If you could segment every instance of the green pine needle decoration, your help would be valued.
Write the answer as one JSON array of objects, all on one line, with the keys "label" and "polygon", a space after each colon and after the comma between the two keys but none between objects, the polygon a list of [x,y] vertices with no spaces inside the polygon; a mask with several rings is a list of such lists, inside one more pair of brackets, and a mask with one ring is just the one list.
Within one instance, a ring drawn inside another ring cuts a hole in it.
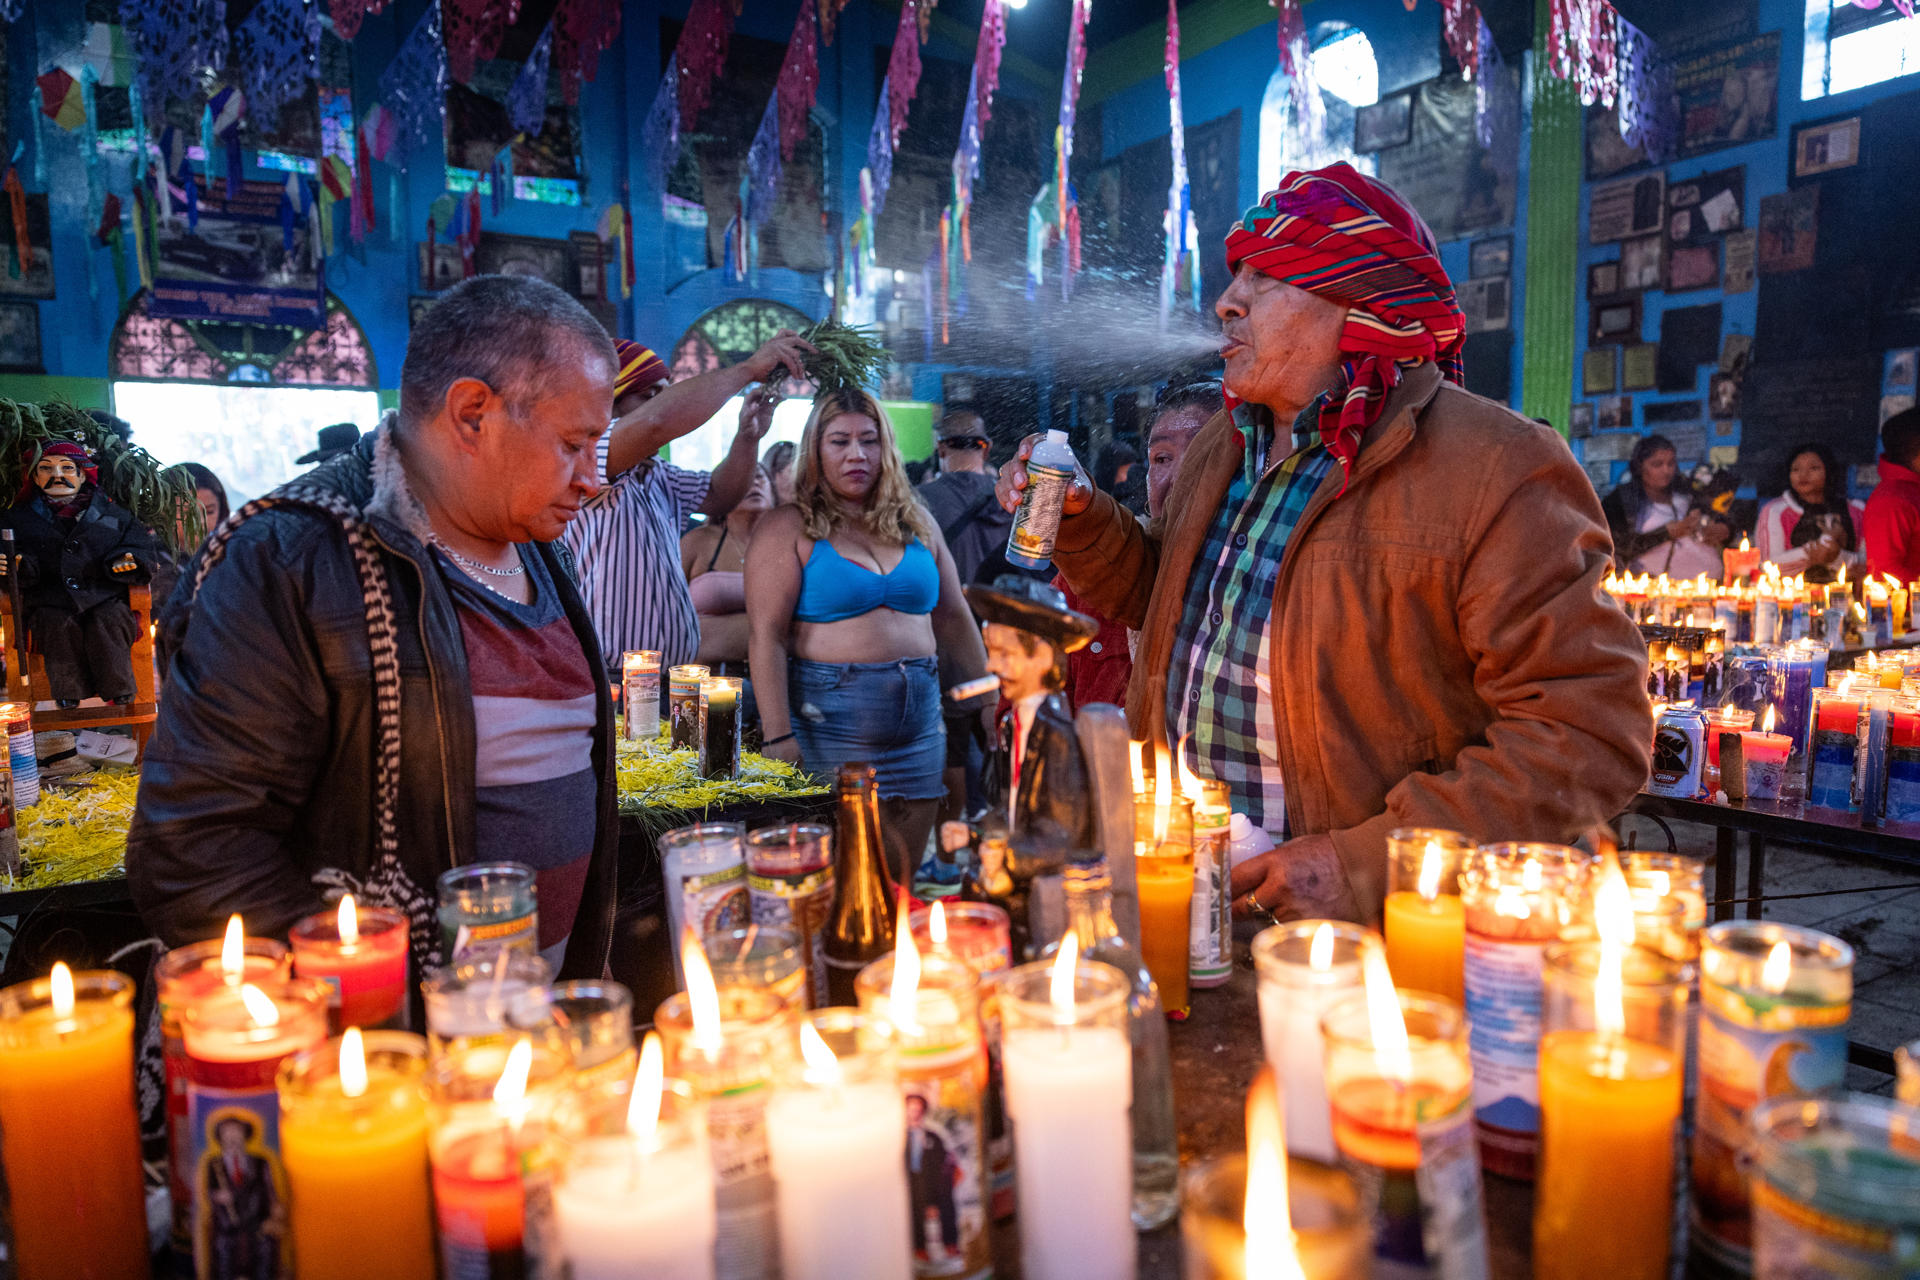
[{"label": "green pine needle decoration", "polygon": [[125,441],[78,408],[62,403],[31,404],[0,399],[0,495],[0,500],[10,504],[29,483],[31,469],[42,445],[56,441],[77,442],[87,449],[96,461],[99,488],[150,528],[171,550],[182,556],[192,553],[206,534],[192,476],[181,466],[164,466],[143,449]]},{"label": "green pine needle decoration", "polygon": [[890,360],[886,347],[873,328],[848,326],[834,320],[822,320],[799,335],[816,348],[817,354],[807,354],[802,366],[821,394],[848,388],[870,391],[876,387]]}]

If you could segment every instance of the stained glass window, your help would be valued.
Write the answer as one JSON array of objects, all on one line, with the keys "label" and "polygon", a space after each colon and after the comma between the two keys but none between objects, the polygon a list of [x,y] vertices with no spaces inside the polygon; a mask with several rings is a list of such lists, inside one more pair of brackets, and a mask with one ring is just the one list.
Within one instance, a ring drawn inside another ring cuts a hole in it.
[{"label": "stained glass window", "polygon": [[374,357],[363,331],[343,305],[329,294],[325,325],[318,329],[181,320],[150,316],[143,290],[129,305],[111,341],[110,362],[113,378],[224,383],[236,382],[310,386],[375,388],[379,385]]}]

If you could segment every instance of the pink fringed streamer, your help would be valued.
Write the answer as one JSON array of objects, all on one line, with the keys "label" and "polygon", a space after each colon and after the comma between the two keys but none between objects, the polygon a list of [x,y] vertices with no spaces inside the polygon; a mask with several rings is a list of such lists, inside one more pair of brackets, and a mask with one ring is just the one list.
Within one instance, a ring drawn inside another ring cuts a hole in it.
[{"label": "pink fringed streamer", "polygon": [[1552,72],[1573,85],[1584,104],[1612,106],[1616,98],[1616,73],[1617,20],[1613,7],[1605,0],[1550,0],[1550,27],[1549,60]]},{"label": "pink fringed streamer", "polygon": [[[1890,0],[1894,7],[1906,17],[1911,18],[1915,16],[1916,12],[1915,0]],[[1856,7],[1868,10],[1878,9],[1883,0],[1851,0]]]},{"label": "pink fringed streamer", "polygon": [[385,8],[388,0],[331,0],[330,9],[337,35],[344,40],[351,40],[356,36],[364,18],[378,14]]},{"label": "pink fringed streamer", "polygon": [[726,60],[732,24],[740,6],[725,0],[694,0],[676,47],[680,77],[678,89],[681,130],[692,131],[710,100],[712,83],[723,67]]},{"label": "pink fringed streamer", "polygon": [[1294,138],[1291,153],[1309,165],[1318,164],[1326,146],[1325,105],[1319,89],[1311,58],[1311,50],[1301,9],[1302,0],[1269,0],[1277,9],[1278,66],[1289,78],[1290,115],[1287,127]]},{"label": "pink fringed streamer", "polygon": [[478,61],[495,58],[508,27],[518,19],[522,0],[442,0],[443,20],[449,70],[455,81],[468,82],[473,78]]},{"label": "pink fringed streamer", "polygon": [[1001,0],[986,0],[976,47],[975,70],[975,87],[977,91],[977,124],[982,131],[990,119],[992,99],[997,89],[1001,59],[1006,37],[1005,15]]},{"label": "pink fringed streamer", "polygon": [[[621,0],[560,0],[552,21],[554,36],[550,66],[560,74],[563,99],[569,105],[577,105],[582,82],[594,80],[599,57],[616,39],[620,31]],[[703,85],[703,95],[710,86],[710,75]],[[720,58],[724,62],[724,42]]]},{"label": "pink fringed streamer", "polygon": [[[922,10],[922,0],[904,0],[886,74],[888,112],[890,121],[892,143],[896,144],[906,122],[910,105],[915,95],[922,68],[918,49],[924,35],[919,32],[919,14]],[[925,9],[930,11],[932,3],[925,3]]]},{"label": "pink fringed streamer", "polygon": [[814,0],[803,0],[779,74],[776,89],[780,159],[784,162],[791,160],[795,147],[807,134],[808,116],[817,94],[819,78]]},{"label": "pink fringed streamer", "polygon": [[1478,71],[1480,12],[1477,0],[1442,0],[1443,32],[1448,49],[1462,72],[1464,78],[1471,80]]}]

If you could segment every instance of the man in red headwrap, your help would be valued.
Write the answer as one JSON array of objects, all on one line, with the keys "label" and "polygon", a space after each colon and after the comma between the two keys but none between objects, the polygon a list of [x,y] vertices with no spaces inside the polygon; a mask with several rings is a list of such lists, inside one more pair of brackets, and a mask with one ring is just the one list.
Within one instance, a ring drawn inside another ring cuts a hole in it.
[{"label": "man in red headwrap", "polygon": [[[1195,772],[1227,784],[1235,805],[1280,844],[1235,871],[1236,907],[1243,913],[1378,920],[1387,883],[1386,834],[1396,827],[1450,827],[1478,839],[1564,840],[1619,812],[1648,775],[1651,737],[1641,637],[1597,589],[1612,549],[1592,486],[1559,435],[1460,387],[1463,318],[1426,224],[1387,187],[1342,164],[1291,175],[1227,236],[1232,282],[1217,302],[1229,402],[1193,440],[1159,520],[1146,527],[1082,481],[1069,491],[1054,560],[1075,591],[1097,612],[1142,630],[1127,701],[1134,735],[1182,745]],[[1002,471],[1002,501],[1016,504],[1027,476],[1019,458]]]},{"label": "man in red headwrap", "polygon": [[[579,583],[606,662],[616,670],[624,651],[658,649],[666,666],[694,662],[700,649],[701,627],[679,559],[680,538],[692,513],[722,518],[748,493],[757,464],[759,443],[770,426],[777,397],[770,384],[787,374],[802,377],[801,357],[811,346],[785,329],[742,362],[668,384],[669,369],[657,354],[639,343],[616,339],[615,421],[597,444],[604,486],[563,533],[563,541],[574,556]],[[709,474],[675,466],[656,456],[663,447],[706,424],[729,400],[757,382],[764,388],[744,401],[736,435],[725,458]]]}]

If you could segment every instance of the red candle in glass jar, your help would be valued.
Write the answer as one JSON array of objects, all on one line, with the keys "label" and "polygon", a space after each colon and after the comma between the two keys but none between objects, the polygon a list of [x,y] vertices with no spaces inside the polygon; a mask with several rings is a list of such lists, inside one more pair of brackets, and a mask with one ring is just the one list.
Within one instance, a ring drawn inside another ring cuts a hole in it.
[{"label": "red candle in glass jar", "polygon": [[330,1017],[335,1033],[348,1026],[373,1027],[387,1021],[401,1011],[406,997],[409,928],[407,918],[399,912],[377,907],[358,908],[351,895],[345,895],[335,912],[320,913],[300,921],[290,932],[295,972],[301,977],[322,980],[331,987]]},{"label": "red candle in glass jar", "polygon": [[1895,706],[1890,709],[1890,745],[1896,747],[1920,747],[1920,708],[1906,709]]}]

